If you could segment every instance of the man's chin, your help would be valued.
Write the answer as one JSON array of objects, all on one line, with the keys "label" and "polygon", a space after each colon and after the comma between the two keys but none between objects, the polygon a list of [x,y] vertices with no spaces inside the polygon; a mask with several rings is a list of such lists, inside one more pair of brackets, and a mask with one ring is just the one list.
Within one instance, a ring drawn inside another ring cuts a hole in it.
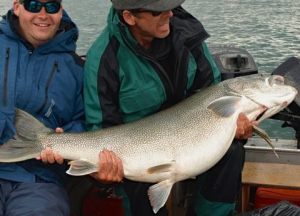
[{"label": "man's chin", "polygon": [[163,34],[161,34],[158,36],[156,37],[162,39],[167,37],[170,33],[170,31],[167,32]]}]

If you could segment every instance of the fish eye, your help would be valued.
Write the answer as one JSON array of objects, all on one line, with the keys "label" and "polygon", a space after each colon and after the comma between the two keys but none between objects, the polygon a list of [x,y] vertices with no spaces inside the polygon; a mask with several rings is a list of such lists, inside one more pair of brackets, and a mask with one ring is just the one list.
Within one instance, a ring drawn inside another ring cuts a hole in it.
[{"label": "fish eye", "polygon": [[277,85],[284,85],[284,77],[282,76],[276,75],[274,75],[268,78],[268,83],[270,86]]}]

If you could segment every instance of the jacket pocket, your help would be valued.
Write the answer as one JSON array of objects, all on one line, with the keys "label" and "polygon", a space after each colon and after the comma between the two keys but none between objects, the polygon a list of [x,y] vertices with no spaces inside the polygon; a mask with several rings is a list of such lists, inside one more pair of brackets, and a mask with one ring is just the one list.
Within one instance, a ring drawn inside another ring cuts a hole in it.
[{"label": "jacket pocket", "polygon": [[[38,113],[44,112],[43,111],[48,105],[49,101],[48,97],[49,99],[49,88],[55,75],[58,70],[58,63],[56,62],[54,63],[49,76],[46,83],[45,90],[45,98],[43,103],[39,109],[38,108]],[[46,112],[48,112],[47,110],[49,109],[47,109]]]},{"label": "jacket pocket", "polygon": [[56,127],[61,126],[57,120],[57,118],[53,109],[55,109],[55,101],[53,99],[49,99],[45,105],[43,110],[38,114],[40,122],[41,121],[47,127],[52,128]]},{"label": "jacket pocket", "polygon": [[131,92],[127,94],[122,94],[120,97],[120,104],[122,111],[126,114],[133,114],[139,112],[143,113],[146,115],[151,112],[155,111],[160,108],[165,99],[165,95],[162,89],[161,92],[156,86],[144,89],[137,91]]},{"label": "jacket pocket", "polygon": [[3,79],[3,105],[6,106],[7,106],[8,92],[8,70],[10,54],[10,48],[8,48],[6,49],[5,58],[4,70]]}]

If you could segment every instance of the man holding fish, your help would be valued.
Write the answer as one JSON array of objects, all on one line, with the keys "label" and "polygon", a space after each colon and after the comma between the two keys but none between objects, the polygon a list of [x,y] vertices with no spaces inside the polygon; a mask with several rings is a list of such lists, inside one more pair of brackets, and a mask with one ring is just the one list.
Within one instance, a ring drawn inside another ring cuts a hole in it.
[{"label": "man holding fish", "polygon": [[[77,27],[63,10],[60,0],[13,0],[13,9],[9,10],[0,23],[0,145],[15,136],[16,130],[14,126],[15,108],[19,108],[25,110],[33,115],[50,128],[54,129],[59,127],[58,131],[78,132],[84,130],[83,123],[84,118],[82,94],[83,73],[82,60],[75,54],[76,42],[78,35]],[[63,186],[67,179],[65,173],[66,165],[58,154],[46,149],[38,158],[16,163],[0,163],[0,216],[51,215],[62,215],[69,216],[69,203],[67,194]],[[123,175],[121,163],[115,155],[108,151],[103,151],[100,163],[102,167],[100,175],[92,174],[95,178],[105,181],[120,181]]]},{"label": "man holding fish", "polygon": [[[90,130],[108,127],[138,120],[171,106],[191,95],[195,90],[202,89],[220,82],[220,73],[210,53],[205,41],[209,36],[199,21],[181,7],[184,0],[112,0],[112,7],[109,13],[107,26],[89,50],[85,67],[85,103],[86,119]],[[196,215],[219,216],[234,214],[235,202],[241,183],[241,172],[244,160],[244,150],[243,145],[246,139],[252,136],[252,127],[257,122],[250,122],[245,115],[240,114],[237,123],[236,139],[232,144],[227,153],[220,162],[204,174],[197,178],[198,186],[194,194],[194,206],[191,212]],[[125,181],[122,185],[130,202],[131,215],[142,216],[154,214],[148,200],[147,191],[150,184]],[[158,211],[156,215],[167,215],[167,211],[165,207]]]}]

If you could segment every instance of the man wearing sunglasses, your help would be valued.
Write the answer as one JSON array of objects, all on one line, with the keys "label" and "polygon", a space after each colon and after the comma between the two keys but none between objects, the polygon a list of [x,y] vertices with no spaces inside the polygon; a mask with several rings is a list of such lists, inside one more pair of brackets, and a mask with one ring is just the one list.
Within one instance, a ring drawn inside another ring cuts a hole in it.
[{"label": "man wearing sunglasses", "polygon": [[[33,115],[48,127],[54,129],[75,132],[84,130],[84,119],[82,93],[83,81],[83,62],[75,53],[78,30],[76,26],[63,10],[60,0],[13,0],[13,8],[0,20],[0,144],[4,143],[9,139],[13,138],[16,132],[14,126],[15,108],[22,109]],[[64,185],[67,179],[65,172],[67,165],[59,155],[48,149],[42,152],[40,158],[17,163],[6,163],[0,164],[0,216],[39,216],[43,215],[48,216],[70,216],[68,197]],[[114,174],[111,170],[117,170],[110,165],[110,160],[115,160],[114,155],[107,151],[101,153],[101,163],[103,172],[99,174],[94,174],[95,178],[105,181],[115,180],[118,174],[122,177],[122,173]],[[105,168],[107,163],[111,171]]]},{"label": "man wearing sunglasses", "polygon": [[[85,80],[84,85],[85,111],[89,129],[102,128],[138,120],[173,105],[192,94],[195,90],[204,88],[220,81],[220,73],[210,53],[205,41],[209,36],[200,22],[180,6],[185,0],[112,0],[112,6],[107,19],[107,26],[89,50],[85,67]],[[243,141],[235,141],[228,152],[218,164],[203,175],[199,176],[197,182],[199,181],[194,193],[194,207],[186,215],[217,216],[226,216],[234,213],[234,204],[240,185],[240,179],[244,156]],[[125,180],[122,185],[130,201],[131,214],[137,216],[154,215],[148,199],[147,192],[149,184],[138,183]],[[236,138],[245,139],[250,137],[252,133],[252,123],[241,113],[238,123]],[[162,208],[156,215],[167,215],[166,208]],[[124,201],[127,197],[123,193]]]}]

